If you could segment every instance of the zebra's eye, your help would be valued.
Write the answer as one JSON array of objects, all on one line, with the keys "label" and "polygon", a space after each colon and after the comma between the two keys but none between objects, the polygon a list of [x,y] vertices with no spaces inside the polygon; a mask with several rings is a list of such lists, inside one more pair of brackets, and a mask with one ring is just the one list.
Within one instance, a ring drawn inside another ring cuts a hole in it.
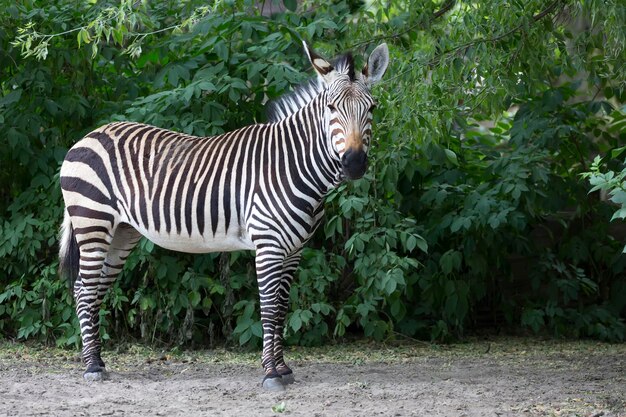
[{"label": "zebra's eye", "polygon": [[335,106],[331,103],[327,104],[327,106],[331,111],[335,111],[337,110]]}]

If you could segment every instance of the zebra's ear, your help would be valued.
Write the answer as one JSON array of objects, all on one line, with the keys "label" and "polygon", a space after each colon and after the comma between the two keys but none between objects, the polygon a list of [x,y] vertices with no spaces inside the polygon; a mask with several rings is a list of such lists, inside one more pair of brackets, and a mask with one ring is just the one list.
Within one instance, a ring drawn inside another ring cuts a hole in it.
[{"label": "zebra's ear", "polygon": [[334,69],[332,65],[325,59],[319,55],[314,51],[310,49],[307,43],[303,41],[303,46],[308,58],[312,65],[315,70],[321,79],[328,83],[329,79],[329,75]]},{"label": "zebra's ear", "polygon": [[366,84],[371,85],[379,81],[385,73],[389,63],[389,51],[386,43],[382,43],[374,49],[368,59],[368,61],[362,71],[363,76]]}]

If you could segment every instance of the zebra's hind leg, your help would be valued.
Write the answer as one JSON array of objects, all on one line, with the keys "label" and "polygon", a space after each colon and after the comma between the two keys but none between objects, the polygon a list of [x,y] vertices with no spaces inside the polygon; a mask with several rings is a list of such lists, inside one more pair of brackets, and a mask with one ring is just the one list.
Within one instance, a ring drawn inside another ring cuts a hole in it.
[{"label": "zebra's hind leg", "polygon": [[[137,244],[141,238],[141,234],[129,225],[122,223],[117,228],[103,264],[100,280],[97,292],[97,298],[94,307],[97,314],[92,315],[93,325],[99,326],[99,316],[100,308],[108,290],[113,284],[121,272],[128,256],[132,250]],[[99,336],[96,341],[94,354],[97,358],[99,365],[105,373],[101,376],[106,376],[106,371],[105,364],[101,356],[101,341]]]},{"label": "zebra's hind leg", "polygon": [[109,249],[112,238],[111,232],[102,227],[76,228],[76,238],[78,245],[80,258],[79,265],[79,274],[74,284],[74,295],[76,303],[76,310],[80,325],[82,344],[82,357],[87,369],[83,377],[88,380],[98,380],[102,379],[104,369],[100,356],[99,313],[99,305],[98,296],[103,266]]},{"label": "zebra's hind leg", "polygon": [[294,278],[294,274],[299,264],[301,255],[301,251],[299,250],[284,260],[280,287],[278,290],[278,309],[277,322],[274,337],[274,356],[276,363],[277,372],[281,375],[283,384],[290,384],[295,382],[293,371],[284,361],[284,355],[283,344],[285,320],[289,305],[289,300],[290,288]]},{"label": "zebra's hind leg", "polygon": [[104,296],[121,271],[128,254],[139,240],[140,236],[136,230],[128,226],[122,225],[115,230],[112,238],[110,233],[102,233],[97,237],[92,234],[88,236],[81,236],[77,234],[80,256],[80,272],[74,288],[77,314],[80,322],[83,347],[83,359],[87,368],[83,376],[88,381],[102,380],[105,375],[105,366],[101,357],[100,322],[99,312]]}]

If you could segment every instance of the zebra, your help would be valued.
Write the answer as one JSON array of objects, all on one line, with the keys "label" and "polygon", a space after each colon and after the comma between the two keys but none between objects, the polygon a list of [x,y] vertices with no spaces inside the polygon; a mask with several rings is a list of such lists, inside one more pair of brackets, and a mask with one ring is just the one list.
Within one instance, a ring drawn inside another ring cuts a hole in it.
[{"label": "zebra", "polygon": [[354,57],[348,52],[330,63],[303,42],[304,51],[318,76],[268,105],[268,123],[251,125],[213,137],[197,137],[134,122],[112,122],[90,132],[69,150],[60,168],[60,183],[65,206],[60,238],[60,272],[70,279],[80,326],[85,380],[101,380],[106,371],[101,355],[99,328],[99,310],[107,290],[119,275],[130,252],[143,236],[166,249],[190,253],[244,250],[254,250],[263,334],[261,365],[264,371],[262,387],[268,390],[285,390],[284,386],[294,381],[293,372],[283,357],[283,334],[290,287],[300,259],[302,248],[320,224],[324,213],[323,200],[325,195],[344,181],[361,178],[366,173],[374,100],[370,92],[371,86],[382,78],[390,61],[387,45],[383,42],[372,51],[362,71],[355,71]]}]

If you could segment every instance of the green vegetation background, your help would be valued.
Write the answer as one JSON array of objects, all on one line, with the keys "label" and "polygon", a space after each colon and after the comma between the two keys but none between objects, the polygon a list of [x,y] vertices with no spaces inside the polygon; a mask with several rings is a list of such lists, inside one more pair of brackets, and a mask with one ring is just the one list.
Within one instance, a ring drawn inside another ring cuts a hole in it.
[{"label": "green vegetation background", "polygon": [[[618,222],[626,216],[623,150],[626,136],[625,11],[619,1],[371,1],[285,1],[281,13],[261,15],[261,1],[68,1],[0,1],[0,338],[42,340],[62,346],[79,344],[79,331],[68,286],[57,277],[57,233],[63,210],[57,174],[66,151],[89,130],[113,120],[134,120],[197,135],[211,135],[265,120],[264,103],[311,76],[300,42],[306,40],[328,57],[350,49],[361,57],[382,41],[389,43],[392,61],[383,82],[374,89],[378,98],[370,167],[364,179],[343,185],[327,197],[327,220],[306,250],[291,296],[286,336],[291,344],[316,345],[354,333],[379,340],[406,337],[447,341],[477,331],[541,332],[557,336],[590,337],[617,342],[626,338],[626,255],[622,254],[626,234]],[[104,339],[136,339],[150,343],[207,346],[230,341],[251,346],[260,345],[261,330],[252,253],[190,255],[167,252],[143,240],[108,295],[101,315]]]}]

